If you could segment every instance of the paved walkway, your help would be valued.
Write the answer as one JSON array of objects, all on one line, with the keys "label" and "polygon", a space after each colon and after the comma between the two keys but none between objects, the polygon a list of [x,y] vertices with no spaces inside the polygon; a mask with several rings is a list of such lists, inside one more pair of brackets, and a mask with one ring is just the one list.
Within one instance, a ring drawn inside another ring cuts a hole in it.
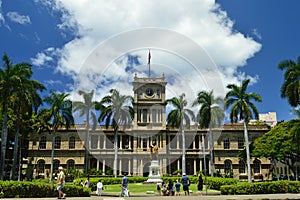
[{"label": "paved walkway", "polygon": [[[127,198],[129,197],[123,198],[125,197],[102,196],[102,197],[97,196],[85,197],[70,197],[65,199],[70,200],[124,200],[128,199],[133,200],[147,200],[158,199],[179,200],[197,200],[201,199],[206,200],[283,200],[298,199],[300,200],[300,194],[263,194],[259,195],[209,195],[205,196],[205,195],[200,197],[195,195],[187,196],[181,196],[175,197],[177,196],[170,197],[164,196],[146,195],[142,197],[143,196],[134,196]],[[33,200],[37,199],[46,200],[53,200],[58,199],[53,197],[51,198],[17,198],[15,199],[22,200]],[[8,199],[2,199],[5,200],[11,200],[14,198],[10,198]]]}]

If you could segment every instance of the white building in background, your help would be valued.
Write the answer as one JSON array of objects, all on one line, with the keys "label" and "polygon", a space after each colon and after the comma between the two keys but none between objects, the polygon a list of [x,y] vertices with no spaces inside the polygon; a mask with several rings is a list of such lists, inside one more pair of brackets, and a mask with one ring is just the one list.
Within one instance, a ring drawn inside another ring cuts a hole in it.
[{"label": "white building in background", "polygon": [[277,117],[276,112],[269,112],[267,113],[259,114],[259,121],[265,122],[268,125],[272,127],[274,127],[277,123]]}]

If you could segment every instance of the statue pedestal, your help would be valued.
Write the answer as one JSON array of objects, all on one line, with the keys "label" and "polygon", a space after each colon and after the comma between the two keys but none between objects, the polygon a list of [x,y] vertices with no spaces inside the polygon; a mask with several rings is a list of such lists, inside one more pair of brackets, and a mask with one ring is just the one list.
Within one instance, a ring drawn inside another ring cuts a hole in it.
[{"label": "statue pedestal", "polygon": [[144,183],[153,183],[162,182],[160,171],[159,161],[158,160],[155,160],[151,161],[151,164],[149,168],[149,173],[148,180]]}]

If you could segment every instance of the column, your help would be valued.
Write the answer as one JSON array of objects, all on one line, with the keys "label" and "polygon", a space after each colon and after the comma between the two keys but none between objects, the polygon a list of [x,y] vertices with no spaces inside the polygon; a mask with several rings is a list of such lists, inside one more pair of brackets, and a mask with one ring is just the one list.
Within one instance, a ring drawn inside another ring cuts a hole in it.
[{"label": "column", "polygon": [[98,171],[99,169],[99,160],[97,158],[97,166],[96,167]]},{"label": "column", "polygon": [[103,175],[105,175],[105,165],[106,167],[105,163],[105,159],[102,160],[103,166],[102,167]]},{"label": "column", "polygon": [[198,174],[197,173],[197,169],[196,166],[197,164],[196,159],[194,159],[194,175]]},{"label": "column", "polygon": [[140,162],[140,174],[138,175],[143,176],[143,159],[141,159]]},{"label": "column", "polygon": [[129,149],[133,149],[131,147],[131,140],[132,136],[129,136],[129,141],[128,146],[129,144]]},{"label": "column", "polygon": [[128,175],[131,175],[131,159],[129,159],[128,162]]},{"label": "column", "polygon": [[121,133],[120,135],[120,139],[119,143],[120,145],[119,149],[122,149],[122,145],[123,147],[122,143],[122,139],[123,135]]},{"label": "column", "polygon": [[200,166],[200,167],[201,172],[203,168],[203,163],[201,158],[199,162]]},{"label": "column", "polygon": [[119,162],[119,174],[121,177],[122,173],[122,159],[120,159]]},{"label": "column", "polygon": [[177,168],[179,171],[180,167],[180,159],[178,159],[177,162]]},{"label": "column", "polygon": [[193,149],[195,149],[196,145],[196,141],[194,137],[193,144]]},{"label": "column", "polygon": [[106,142],[107,138],[104,134],[103,139],[103,149],[106,149]]},{"label": "column", "polygon": [[136,176],[138,175],[138,166],[137,168],[138,164],[137,159],[135,156],[133,159],[133,175]]},{"label": "column", "polygon": [[176,149],[179,149],[179,137],[177,133],[176,138],[177,145]]},{"label": "column", "polygon": [[98,139],[97,149],[100,149],[101,136],[99,134]]}]

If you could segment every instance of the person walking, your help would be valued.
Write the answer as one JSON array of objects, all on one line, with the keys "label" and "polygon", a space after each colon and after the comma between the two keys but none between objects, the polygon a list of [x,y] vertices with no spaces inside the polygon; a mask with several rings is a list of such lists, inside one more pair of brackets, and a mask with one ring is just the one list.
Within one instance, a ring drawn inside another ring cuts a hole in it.
[{"label": "person walking", "polygon": [[180,196],[180,186],[181,186],[178,180],[177,179],[175,185],[176,191],[175,195],[178,196]]},{"label": "person walking", "polygon": [[58,173],[59,171],[57,178],[57,187],[58,195],[58,199],[65,199],[66,195],[67,194],[63,193],[62,189],[63,189],[65,182],[65,175],[63,171],[63,167],[61,165],[58,169]]},{"label": "person walking", "polygon": [[184,172],[181,179],[181,182],[183,186],[183,188],[185,195],[189,195],[189,189],[190,181],[188,177]]},{"label": "person walking", "polygon": [[126,173],[124,173],[124,176],[123,176],[121,185],[122,189],[122,195],[124,195],[124,197],[128,197],[129,196],[128,187],[128,176],[127,178]]},{"label": "person walking", "polygon": [[101,181],[102,180],[99,180],[96,186],[97,188],[96,193],[99,197],[100,196],[102,195],[103,185]]},{"label": "person walking", "polygon": [[202,196],[203,185],[203,181],[202,176],[203,175],[199,174],[198,182],[197,186],[198,190],[198,196]]}]

